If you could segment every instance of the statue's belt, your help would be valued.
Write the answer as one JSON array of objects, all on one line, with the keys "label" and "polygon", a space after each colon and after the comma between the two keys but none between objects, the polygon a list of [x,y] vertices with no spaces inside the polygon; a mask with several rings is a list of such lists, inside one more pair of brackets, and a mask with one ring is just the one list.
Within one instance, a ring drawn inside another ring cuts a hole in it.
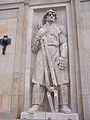
[{"label": "statue's belt", "polygon": [[54,43],[50,42],[52,43],[46,43],[47,46],[53,46],[58,47],[59,45],[59,43]]}]

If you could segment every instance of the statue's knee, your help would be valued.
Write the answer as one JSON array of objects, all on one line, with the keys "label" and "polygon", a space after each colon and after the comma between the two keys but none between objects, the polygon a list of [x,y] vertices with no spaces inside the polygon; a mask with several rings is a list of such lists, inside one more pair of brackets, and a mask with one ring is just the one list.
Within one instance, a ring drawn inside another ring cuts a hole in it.
[{"label": "statue's knee", "polygon": [[58,96],[58,91],[56,90],[52,91],[54,92],[54,96]]}]

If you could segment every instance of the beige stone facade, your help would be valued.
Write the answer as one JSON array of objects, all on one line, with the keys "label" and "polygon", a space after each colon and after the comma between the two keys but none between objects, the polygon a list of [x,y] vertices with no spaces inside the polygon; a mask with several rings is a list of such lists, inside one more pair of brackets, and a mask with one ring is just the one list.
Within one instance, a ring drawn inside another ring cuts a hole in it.
[{"label": "beige stone facade", "polygon": [[[67,29],[68,44],[69,64],[69,69],[70,91],[70,103],[70,107],[73,113],[78,113],[80,118],[80,120],[90,120],[90,65],[90,42],[89,38],[90,32],[90,1],[88,0],[0,0],[0,37],[1,39],[4,35],[8,35],[11,39],[11,45],[7,46],[6,53],[5,55],[2,55],[2,46],[0,46],[0,120],[12,118],[13,119],[19,118],[20,115],[22,111],[26,111],[31,107],[32,99],[32,82],[31,82],[34,65],[36,57],[31,51],[31,41],[33,40],[35,33],[36,35],[35,31],[38,27],[38,24],[41,20],[44,12],[49,9],[51,8],[57,11],[58,21],[58,23],[60,23],[64,25]],[[44,110],[49,110],[48,105],[44,105]],[[45,104],[48,103],[46,99]]]}]

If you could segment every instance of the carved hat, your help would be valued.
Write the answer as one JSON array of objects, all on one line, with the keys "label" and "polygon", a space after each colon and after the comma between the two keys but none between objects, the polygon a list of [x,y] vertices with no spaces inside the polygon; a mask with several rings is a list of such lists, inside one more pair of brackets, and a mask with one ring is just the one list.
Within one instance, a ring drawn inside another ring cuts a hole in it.
[{"label": "carved hat", "polygon": [[49,13],[51,13],[55,15],[55,21],[57,19],[57,15],[55,11],[51,9],[47,11],[46,11],[45,15],[43,17],[43,22],[42,20],[43,25],[46,24],[46,20]]}]

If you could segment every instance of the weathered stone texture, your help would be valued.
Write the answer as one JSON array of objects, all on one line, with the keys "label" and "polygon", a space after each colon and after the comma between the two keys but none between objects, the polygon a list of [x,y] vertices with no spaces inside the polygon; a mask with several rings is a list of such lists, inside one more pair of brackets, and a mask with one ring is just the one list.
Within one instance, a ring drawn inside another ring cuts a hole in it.
[{"label": "weathered stone texture", "polygon": [[[31,42],[36,34],[35,31],[38,27],[37,23],[41,21],[44,12],[49,9],[51,8],[57,11],[57,13],[58,19],[60,24],[64,25],[67,29],[68,43],[69,62],[70,90],[70,100],[71,108],[73,112],[78,112],[81,120],[90,120],[90,65],[90,1],[88,0],[33,0],[0,0],[0,37],[1,39],[4,35],[8,35],[11,39],[11,45],[7,46],[6,53],[6,55],[2,55],[2,46],[0,46],[0,114],[1,112],[0,117],[1,120],[5,120],[6,118],[10,119],[10,115],[12,120],[16,119],[15,117],[19,116],[23,109],[26,110],[31,106],[32,88],[31,80],[34,69],[33,69],[35,65],[33,61],[37,60],[36,59],[36,55],[34,55],[31,51]],[[48,105],[48,104],[44,107],[45,111],[46,109],[50,109]],[[46,99],[44,104],[48,103],[47,102],[47,99]],[[4,115],[5,119],[3,117]]]},{"label": "weathered stone texture", "polygon": [[79,120],[78,115],[77,113],[68,114],[58,113],[42,112],[33,114],[28,114],[27,112],[23,112],[21,115],[21,120],[25,120],[23,119],[28,120],[28,119],[32,120],[36,120],[34,119],[40,120],[38,119],[45,120],[50,120],[48,119],[53,120]]}]

